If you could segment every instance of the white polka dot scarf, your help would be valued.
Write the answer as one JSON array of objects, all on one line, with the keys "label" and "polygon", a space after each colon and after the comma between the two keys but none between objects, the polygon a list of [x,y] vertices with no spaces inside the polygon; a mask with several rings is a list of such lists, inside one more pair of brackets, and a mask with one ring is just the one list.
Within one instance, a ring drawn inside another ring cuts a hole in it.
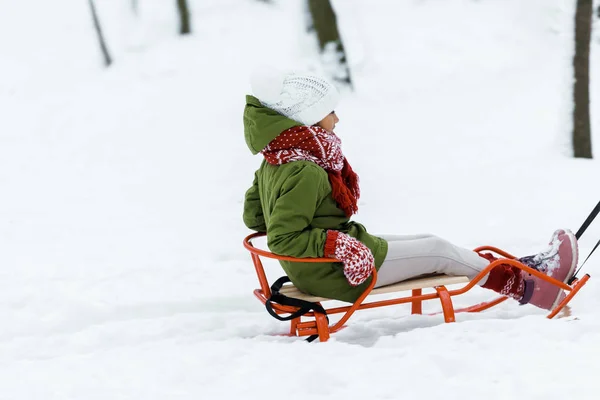
[{"label": "white polka dot scarf", "polygon": [[360,193],[357,174],[353,170],[344,156],[341,149],[341,141],[334,133],[317,126],[297,126],[283,132],[267,145],[261,152],[269,164],[278,165],[301,160],[310,161],[315,163],[327,171],[332,189],[332,195],[337,204],[345,213],[348,217],[357,212],[357,203]]}]

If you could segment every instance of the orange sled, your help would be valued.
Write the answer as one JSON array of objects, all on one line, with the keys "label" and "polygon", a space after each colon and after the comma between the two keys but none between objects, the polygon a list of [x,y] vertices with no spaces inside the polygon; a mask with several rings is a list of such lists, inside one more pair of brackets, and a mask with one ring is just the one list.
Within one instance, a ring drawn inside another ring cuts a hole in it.
[{"label": "orange sled", "polygon": [[[351,305],[332,308],[322,308],[327,313],[312,311],[291,320],[290,336],[317,336],[321,342],[327,341],[332,333],[339,331],[353,314],[358,310],[408,303],[412,305],[411,314],[422,314],[422,301],[427,300],[440,299],[445,322],[455,322],[455,314],[462,312],[478,312],[488,309],[505,301],[508,297],[502,296],[490,301],[459,309],[454,309],[452,297],[463,294],[472,288],[498,264],[510,264],[557,286],[566,291],[567,296],[546,318],[552,318],[560,312],[586,283],[590,277],[588,273],[580,279],[576,279],[569,285],[552,278],[517,261],[513,255],[492,246],[482,246],[473,250],[477,252],[490,251],[504,258],[494,261],[471,280],[464,276],[437,275],[413,279],[374,289],[377,278],[377,272],[373,270],[373,279],[361,296]],[[250,251],[260,285],[260,289],[255,289],[254,294],[263,304],[267,303],[272,293],[260,257],[297,262],[340,262],[330,258],[299,258],[280,256],[253,246],[252,240],[266,234],[262,233],[255,233],[246,237],[243,242],[245,248]],[[316,303],[322,307],[321,303],[332,299],[314,296],[302,292],[290,284],[282,287],[280,293],[290,298]],[[386,300],[364,302],[369,295],[407,291],[411,290],[412,295]],[[278,314],[291,314],[298,311],[298,307],[288,306],[270,302],[274,312]],[[335,324],[329,325],[327,315],[345,313]],[[467,283],[463,288],[449,291],[444,285]],[[434,293],[422,294],[423,288],[434,288]],[[308,319],[302,322],[302,318]]]}]

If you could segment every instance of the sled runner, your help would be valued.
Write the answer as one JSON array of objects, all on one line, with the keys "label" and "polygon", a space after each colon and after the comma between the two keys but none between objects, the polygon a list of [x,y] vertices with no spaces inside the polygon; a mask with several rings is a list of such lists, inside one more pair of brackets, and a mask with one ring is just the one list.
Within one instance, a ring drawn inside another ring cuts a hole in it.
[{"label": "sled runner", "polygon": [[[422,301],[439,299],[445,322],[455,322],[455,314],[463,312],[480,312],[502,303],[509,297],[501,296],[492,300],[461,309],[454,309],[453,297],[463,294],[471,289],[495,267],[500,264],[509,264],[561,288],[566,292],[566,297],[546,317],[551,319],[560,312],[586,283],[590,277],[588,273],[579,279],[575,277],[567,284],[550,277],[517,261],[513,255],[494,247],[484,245],[473,250],[479,253],[484,251],[496,253],[500,257],[491,263],[471,280],[464,276],[433,275],[409,280],[373,289],[377,280],[377,271],[373,271],[373,278],[363,294],[351,305],[327,308],[321,304],[332,299],[314,296],[302,292],[289,283],[289,278],[284,276],[270,286],[261,261],[261,257],[294,262],[340,262],[330,258],[299,258],[280,256],[254,246],[251,241],[266,234],[256,232],[246,237],[243,242],[245,248],[250,252],[261,288],[254,290],[254,294],[266,307],[268,312],[274,317],[283,321],[291,321],[289,336],[308,336],[307,340],[312,341],[318,337],[321,342],[327,341],[332,333],[339,331],[354,313],[359,310],[410,303],[412,314],[422,314]],[[411,295],[399,295],[393,299],[368,301],[371,296],[410,291]],[[328,316],[335,314],[344,314],[336,323],[330,324]],[[450,291],[445,285],[465,283],[463,287]],[[423,293],[423,289],[432,289],[432,293]]]}]

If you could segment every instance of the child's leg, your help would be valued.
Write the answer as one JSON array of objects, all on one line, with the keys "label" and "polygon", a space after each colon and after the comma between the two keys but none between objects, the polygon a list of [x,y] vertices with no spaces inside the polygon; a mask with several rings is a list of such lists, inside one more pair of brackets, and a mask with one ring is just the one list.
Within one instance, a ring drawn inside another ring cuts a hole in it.
[{"label": "child's leg", "polygon": [[[467,276],[471,279],[487,266],[490,262],[480,256],[474,251],[456,246],[445,240],[433,235],[424,234],[420,235],[381,235],[388,243],[388,253],[378,273],[378,279],[375,287],[383,286],[413,278],[426,274],[431,274],[435,273],[451,275]],[[479,282],[480,286],[486,283],[487,276]]]},{"label": "child's leg", "polygon": [[[381,237],[388,241],[388,253],[378,273],[378,279],[375,287],[387,285],[427,274],[442,273],[449,275],[463,275],[472,279],[491,262],[496,259],[490,254],[484,254],[483,257],[470,250],[458,247],[434,235],[392,236],[382,235]],[[528,303],[544,309],[553,309],[565,296],[562,289],[539,278],[525,274],[519,268],[506,264],[499,264],[483,279],[478,283],[483,287],[513,298],[524,304]],[[577,265],[578,257],[577,239],[573,233],[567,230],[561,229],[555,232],[549,244],[548,249],[534,256],[526,257],[518,260],[553,278],[566,283],[573,275]]]}]

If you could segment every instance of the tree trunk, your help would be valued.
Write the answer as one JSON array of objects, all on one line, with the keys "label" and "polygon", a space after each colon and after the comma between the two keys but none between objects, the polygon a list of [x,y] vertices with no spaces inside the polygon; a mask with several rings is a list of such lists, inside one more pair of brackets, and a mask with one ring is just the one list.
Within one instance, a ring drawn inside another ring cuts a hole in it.
[{"label": "tree trunk", "polygon": [[191,27],[189,7],[188,8],[187,0],[177,0],[177,4],[179,12],[180,20],[180,34],[184,35],[191,33]]},{"label": "tree trunk", "polygon": [[312,27],[316,32],[325,67],[328,71],[333,79],[344,83],[352,87],[352,81],[345,51],[338,29],[336,16],[329,0],[307,0],[311,18],[312,24],[309,23],[307,27]]},{"label": "tree trunk", "polygon": [[575,20],[575,53],[573,61],[575,82],[574,83],[573,139],[574,156],[577,158],[592,158],[591,133],[590,115],[589,106],[590,101],[589,88],[589,62],[593,7],[593,0],[577,0]]},{"label": "tree trunk", "polygon": [[108,50],[101,27],[99,19],[96,10],[94,0],[89,0],[90,9],[91,11],[94,24],[98,39],[102,54],[103,54],[105,66],[108,67],[112,64],[112,59]]},{"label": "tree trunk", "polygon": [[131,4],[132,10],[135,16],[139,14],[139,5],[138,0],[131,0]]},{"label": "tree trunk", "polygon": [[315,29],[310,7],[309,5],[309,1],[305,1],[302,3],[303,7],[302,11],[303,15],[303,19],[304,27],[307,33],[311,34],[315,34]]}]

